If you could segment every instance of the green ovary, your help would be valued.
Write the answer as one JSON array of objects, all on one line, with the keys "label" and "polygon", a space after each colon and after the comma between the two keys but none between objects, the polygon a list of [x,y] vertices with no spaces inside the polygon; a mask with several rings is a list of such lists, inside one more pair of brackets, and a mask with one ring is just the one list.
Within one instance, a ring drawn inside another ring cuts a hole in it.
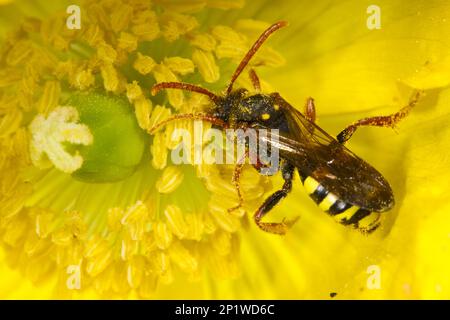
[{"label": "green ovary", "polygon": [[93,136],[93,143],[90,145],[77,147],[83,159],[83,164],[81,168],[71,174],[73,177],[86,182],[95,183],[113,182],[124,179],[132,174],[140,163],[142,159],[147,141],[147,137],[145,133],[138,125],[133,111],[133,107],[124,99],[112,96],[95,93],[75,93],[69,100],[68,104],[76,108],[80,117],[80,122],[88,126]]}]

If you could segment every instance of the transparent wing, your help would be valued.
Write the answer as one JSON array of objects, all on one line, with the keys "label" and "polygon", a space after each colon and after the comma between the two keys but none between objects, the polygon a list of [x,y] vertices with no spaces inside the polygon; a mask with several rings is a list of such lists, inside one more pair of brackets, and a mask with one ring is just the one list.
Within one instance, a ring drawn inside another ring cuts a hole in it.
[{"label": "transparent wing", "polygon": [[360,158],[314,123],[311,122],[295,108],[287,104],[283,108],[289,127],[289,132],[268,135],[267,143],[278,150],[281,158],[288,161],[297,167],[301,176],[305,177],[310,176],[316,180],[328,190],[336,195],[342,200],[365,209],[381,212],[390,209],[394,203],[392,191],[388,183],[380,173],[365,161]]}]

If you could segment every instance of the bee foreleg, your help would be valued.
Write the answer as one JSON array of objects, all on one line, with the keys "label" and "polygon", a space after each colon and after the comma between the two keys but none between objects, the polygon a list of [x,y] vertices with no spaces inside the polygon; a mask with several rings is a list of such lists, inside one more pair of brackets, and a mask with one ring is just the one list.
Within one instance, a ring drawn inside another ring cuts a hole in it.
[{"label": "bee foreleg", "polygon": [[190,119],[193,120],[199,120],[211,123],[219,127],[226,129],[229,126],[224,121],[217,117],[206,114],[201,114],[203,113],[195,114],[187,113],[185,114],[176,114],[158,123],[148,130],[149,134],[154,134],[157,130],[164,126],[168,123],[173,121]]},{"label": "bee foreleg", "polygon": [[267,232],[278,234],[282,235],[286,233],[289,228],[298,220],[298,217],[292,220],[284,220],[280,223],[270,222],[272,223],[261,222],[261,220],[277,203],[288,195],[292,188],[292,182],[294,174],[294,167],[288,163],[284,163],[282,168],[282,172],[284,183],[281,190],[277,191],[267,198],[257,211],[254,216],[255,223],[263,230]]},{"label": "bee foreleg", "polygon": [[238,204],[234,207],[228,209],[228,212],[232,212],[242,207],[243,203],[243,198],[242,193],[240,187],[240,178],[244,164],[245,164],[245,160],[248,156],[248,149],[242,159],[239,160],[234,169],[233,175],[232,177],[232,181],[235,187],[238,198]]},{"label": "bee foreleg", "polygon": [[358,127],[364,126],[368,126],[389,127],[394,128],[398,122],[399,122],[407,116],[412,108],[416,105],[420,97],[421,92],[419,91],[411,98],[408,104],[397,112],[390,115],[384,116],[379,116],[364,118],[357,121],[347,127],[338,134],[336,138],[338,142],[342,144],[349,140]]}]

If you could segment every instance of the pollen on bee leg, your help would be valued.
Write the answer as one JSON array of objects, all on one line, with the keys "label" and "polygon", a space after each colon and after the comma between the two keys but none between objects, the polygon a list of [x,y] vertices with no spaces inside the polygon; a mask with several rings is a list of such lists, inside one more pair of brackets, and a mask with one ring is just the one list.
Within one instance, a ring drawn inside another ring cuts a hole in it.
[{"label": "pollen on bee leg", "polygon": [[83,159],[77,152],[73,155],[66,151],[64,144],[67,142],[73,144],[90,145],[93,141],[93,137],[89,129],[86,125],[78,123],[79,119],[78,111],[72,107],[58,107],[45,118],[43,115],[37,115],[30,125],[30,130],[32,137],[30,147],[30,153],[33,164],[38,167],[49,165],[44,156],[46,155],[52,164],[58,169],[67,173],[71,173],[82,167]]}]

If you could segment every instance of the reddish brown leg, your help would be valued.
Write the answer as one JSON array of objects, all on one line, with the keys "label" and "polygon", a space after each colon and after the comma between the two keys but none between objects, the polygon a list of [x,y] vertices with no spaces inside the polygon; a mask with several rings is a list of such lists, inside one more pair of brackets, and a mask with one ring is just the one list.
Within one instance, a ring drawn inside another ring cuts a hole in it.
[{"label": "reddish brown leg", "polygon": [[397,112],[387,116],[382,116],[366,118],[359,120],[354,123],[350,125],[339,133],[336,138],[342,144],[349,140],[355,132],[358,127],[366,126],[387,127],[395,128],[395,127],[402,119],[406,117],[411,109],[416,105],[419,100],[421,94],[420,90],[413,95],[408,104],[408,105],[402,108]]},{"label": "reddish brown leg", "polygon": [[195,85],[179,82],[162,82],[157,84],[156,84],[152,87],[151,92],[153,96],[157,94],[160,90],[167,89],[176,89],[194,92],[202,94],[208,96],[213,102],[217,103],[220,99],[220,97],[206,89]]},{"label": "reddish brown leg", "polygon": [[310,121],[314,123],[316,119],[316,112],[313,98],[309,97],[306,102],[305,107],[305,117]]},{"label": "reddish brown leg", "polygon": [[342,144],[349,140],[358,127],[365,126],[371,126],[388,127],[395,128],[396,124],[406,117],[410,111],[417,103],[420,97],[421,92],[416,92],[408,104],[397,112],[393,114],[386,116],[380,116],[365,118],[357,121],[346,128],[337,135],[338,142]]},{"label": "reddish brown leg", "polygon": [[240,178],[244,164],[245,164],[245,159],[248,155],[244,155],[243,159],[237,164],[236,165],[233,173],[232,180],[236,190],[238,198],[238,204],[234,207],[228,209],[228,212],[232,212],[241,208],[243,204],[243,198],[240,187]]},{"label": "reddish brown leg", "polygon": [[277,191],[267,198],[257,211],[254,216],[255,223],[264,231],[280,235],[284,235],[287,231],[298,219],[297,217],[291,220],[282,219],[284,220],[281,223],[269,222],[261,222],[262,218],[281,200],[286,197],[292,188],[292,182],[294,174],[294,167],[287,163],[283,163],[282,174],[284,181],[282,189]]},{"label": "reddish brown leg", "polygon": [[217,126],[225,129],[228,127],[227,123],[218,118],[211,116],[207,114],[177,114],[175,115],[170,117],[160,122],[153,127],[149,129],[149,133],[152,134],[158,130],[160,128],[164,126],[168,123],[172,121],[180,120],[184,119],[201,120],[207,122],[209,122]]},{"label": "reddish brown leg", "polygon": [[251,81],[256,92],[261,92],[261,87],[259,78],[256,73],[254,69],[250,69],[249,74]]},{"label": "reddish brown leg", "polygon": [[280,21],[272,25],[262,33],[244,57],[233,74],[231,78],[230,83],[227,89],[226,93],[229,94],[232,90],[233,85],[235,81],[239,76],[252,58],[261,46],[270,35],[274,32],[288,24],[284,21]]}]

